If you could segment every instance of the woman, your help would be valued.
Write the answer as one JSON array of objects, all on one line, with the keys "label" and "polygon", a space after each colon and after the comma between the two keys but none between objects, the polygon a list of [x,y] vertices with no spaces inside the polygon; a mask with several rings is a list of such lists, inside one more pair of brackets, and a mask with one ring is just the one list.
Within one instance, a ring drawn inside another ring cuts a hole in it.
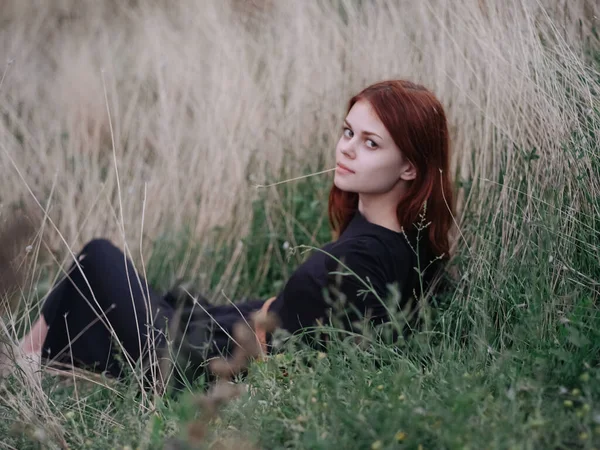
[{"label": "woman", "polygon": [[[449,254],[449,232],[452,222],[452,185],[449,173],[449,142],[446,118],[442,106],[430,91],[411,82],[398,80],[381,82],[368,87],[351,99],[336,148],[336,170],[328,204],[329,220],[338,239],[312,254],[293,274],[277,297],[222,306],[198,305],[186,306],[183,317],[175,317],[179,313],[174,296],[162,296],[151,290],[125,259],[122,252],[106,240],[94,240],[86,245],[66,277],[55,286],[43,306],[42,315],[22,342],[23,350],[46,358],[107,371],[116,376],[121,375],[125,359],[133,364],[143,358],[151,344],[161,344],[169,323],[180,323],[190,362],[187,372],[193,378],[205,359],[230,350],[232,325],[258,311],[276,313],[283,329],[295,334],[326,319],[331,309],[331,299],[345,298],[343,314],[347,327],[364,316],[377,323],[389,321],[385,301],[389,285],[396,285],[400,294],[400,308],[407,306],[422,293]],[[353,272],[352,276],[339,276],[339,268]],[[261,333],[263,346],[269,343],[270,335]]]}]

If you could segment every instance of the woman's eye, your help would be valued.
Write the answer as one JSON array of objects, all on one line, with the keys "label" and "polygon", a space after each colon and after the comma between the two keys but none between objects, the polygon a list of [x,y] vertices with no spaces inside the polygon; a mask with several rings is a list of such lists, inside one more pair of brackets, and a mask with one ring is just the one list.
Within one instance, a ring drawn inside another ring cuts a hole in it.
[{"label": "woman's eye", "polygon": [[368,139],[366,142],[368,147],[371,148],[377,148],[377,144],[372,140]]},{"label": "woman's eye", "polygon": [[352,130],[346,127],[344,127],[343,130],[343,135],[347,138],[352,138],[353,134]]}]

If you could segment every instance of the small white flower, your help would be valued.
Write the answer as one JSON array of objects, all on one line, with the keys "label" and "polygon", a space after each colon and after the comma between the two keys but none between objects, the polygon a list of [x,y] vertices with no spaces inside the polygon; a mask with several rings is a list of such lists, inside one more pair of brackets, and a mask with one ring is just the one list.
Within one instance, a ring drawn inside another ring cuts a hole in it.
[{"label": "small white flower", "polygon": [[516,397],[516,392],[514,388],[512,387],[507,390],[506,395],[509,400],[514,401]]},{"label": "small white flower", "polygon": [[289,249],[290,245],[288,241],[285,241],[282,246],[283,250],[287,251]]},{"label": "small white flower", "polygon": [[37,441],[41,442],[45,442],[47,437],[45,430],[44,430],[40,428],[36,428],[33,434],[34,437]]}]

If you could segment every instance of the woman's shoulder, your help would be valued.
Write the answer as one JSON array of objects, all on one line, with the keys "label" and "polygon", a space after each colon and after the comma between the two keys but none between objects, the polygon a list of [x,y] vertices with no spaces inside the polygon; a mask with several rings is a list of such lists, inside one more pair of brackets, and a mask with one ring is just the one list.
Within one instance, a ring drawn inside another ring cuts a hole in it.
[{"label": "woman's shoulder", "polygon": [[412,233],[398,232],[368,221],[363,215],[357,212],[354,218],[348,227],[343,233],[335,247],[338,252],[363,252],[372,253],[386,259],[405,258],[412,253],[413,241]]},{"label": "woman's shoulder", "polygon": [[409,240],[399,232],[396,236],[390,235],[383,235],[379,233],[365,233],[341,240],[331,247],[331,252],[333,256],[354,260],[355,259],[367,259],[378,264],[389,264],[395,260],[402,259],[411,258],[411,246]]}]

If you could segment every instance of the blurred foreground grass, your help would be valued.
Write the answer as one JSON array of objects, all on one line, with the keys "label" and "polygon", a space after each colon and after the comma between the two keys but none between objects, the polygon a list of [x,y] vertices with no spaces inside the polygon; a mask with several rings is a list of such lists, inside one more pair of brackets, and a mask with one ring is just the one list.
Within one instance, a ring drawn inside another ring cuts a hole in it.
[{"label": "blurred foreground grass", "polygon": [[[598,226],[596,217],[580,215],[571,218],[577,231],[570,236],[556,234],[560,216],[570,211],[568,202],[561,206],[552,201],[553,192],[540,192],[536,211],[525,218],[517,203],[507,219],[525,235],[528,247],[503,249],[512,255],[506,260],[498,247],[506,244],[496,223],[495,194],[492,188],[487,193],[477,230],[466,221],[462,231],[471,243],[480,239],[479,254],[464,247],[452,262],[459,276],[452,291],[438,301],[431,327],[396,347],[375,344],[359,350],[351,340],[336,339],[327,355],[303,347],[299,342],[283,353],[252,366],[247,381],[250,393],[228,405],[213,425],[205,446],[213,448],[227,436],[237,436],[233,448],[249,441],[261,448],[472,448],[594,448],[600,445],[600,316],[597,305],[600,264],[598,260]],[[186,423],[199,413],[191,394],[155,399],[154,409],[142,409],[135,382],[104,388],[78,381],[78,388],[49,376],[43,381],[54,412],[61,419],[67,441],[75,448],[163,448],[166,437],[186,438]],[[264,193],[256,203],[251,238],[244,242],[235,298],[248,295],[267,297],[278,290],[301,256],[287,253],[297,243],[320,245],[330,238],[325,212],[328,178],[316,177]],[[177,264],[194,245],[183,234],[160,238],[147,266],[149,279],[154,286],[167,286],[171,279],[169,264]],[[5,419],[0,425],[6,448],[37,448],[34,430],[11,418],[10,410],[0,410]],[[236,250],[223,246],[218,252],[210,248],[203,249],[226,263]],[[573,243],[573,256],[566,261],[556,251],[566,241]],[[548,276],[555,264],[565,264],[560,281]],[[221,274],[214,274],[203,287],[208,292],[215,288]],[[590,210],[600,210],[600,198],[591,199]],[[582,176],[581,189],[590,181]],[[201,379],[195,389],[203,390]]]},{"label": "blurred foreground grass", "polygon": [[[341,22],[326,14],[328,2],[303,3],[304,9],[278,1],[285,14],[261,25],[264,35],[240,48],[237,21],[229,25],[218,1],[190,15],[187,2],[168,20],[150,10],[128,15],[141,31],[131,45],[127,33],[114,33],[93,10],[80,35],[56,34],[54,40],[28,32],[50,22],[40,13],[29,28],[5,28],[26,47],[42,40],[49,68],[60,67],[57,74],[39,77],[40,55],[34,53],[4,91],[3,147],[29,173],[26,179],[53,208],[52,217],[71,245],[100,231],[120,236],[115,177],[107,135],[104,99],[88,54],[113,62],[113,36],[127,50],[115,64],[114,79],[128,81],[109,98],[131,113],[113,116],[117,130],[118,166],[129,185],[124,195],[128,242],[145,242],[147,277],[154,287],[165,290],[176,278],[191,279],[215,301],[275,295],[303,256],[292,250],[298,245],[320,246],[330,239],[326,215],[329,174],[262,191],[256,201],[249,178],[274,166],[273,181],[329,167],[340,117],[338,110],[349,91],[375,78],[400,73],[422,80],[445,100],[453,126],[457,173],[474,175],[456,180],[462,199],[458,252],[451,264],[457,278],[450,292],[429,309],[432,324],[395,348],[374,344],[363,349],[340,337],[325,356],[298,345],[249,369],[249,393],[227,406],[204,444],[207,448],[242,448],[244,442],[260,448],[459,449],[600,449],[600,320],[598,300],[600,273],[600,169],[598,85],[597,47],[591,47],[585,59],[577,57],[580,45],[597,41],[598,32],[587,15],[584,27],[569,11],[547,17],[541,2],[521,2],[522,16],[511,3],[495,12],[467,2],[399,3],[355,2],[367,9],[347,8]],[[177,397],[141,398],[136,381],[104,386],[74,377],[66,380],[44,375],[41,392],[15,379],[9,380],[0,403],[0,448],[59,448],[50,431],[54,426],[70,448],[164,448],[171,437],[187,440],[187,423],[200,413],[191,393]],[[35,290],[24,307],[32,316],[56,269],[51,263],[36,267]],[[3,167],[3,202],[17,199],[23,182],[9,164]],[[154,81],[175,91],[156,103],[142,94]],[[69,112],[73,124],[66,135],[57,110]],[[93,101],[79,105],[78,85]],[[555,34],[556,16],[571,26]],[[211,63],[193,72],[187,66],[194,61]],[[255,81],[245,73],[265,65]],[[371,24],[379,22],[391,25],[385,34]],[[190,44],[189,52],[175,58],[182,43]],[[317,80],[311,94],[301,80]],[[225,217],[236,226],[213,227]],[[287,14],[292,14],[300,25],[290,28]],[[185,27],[189,15],[202,26]],[[166,54],[173,58],[148,69]],[[57,101],[42,102],[39,91]],[[150,85],[138,82],[140,74],[149,78]],[[6,318],[13,331],[23,329]],[[232,58],[218,57],[227,48]],[[236,443],[224,447],[225,436]],[[447,26],[446,34],[431,33]],[[192,99],[186,109],[180,99]]]}]

